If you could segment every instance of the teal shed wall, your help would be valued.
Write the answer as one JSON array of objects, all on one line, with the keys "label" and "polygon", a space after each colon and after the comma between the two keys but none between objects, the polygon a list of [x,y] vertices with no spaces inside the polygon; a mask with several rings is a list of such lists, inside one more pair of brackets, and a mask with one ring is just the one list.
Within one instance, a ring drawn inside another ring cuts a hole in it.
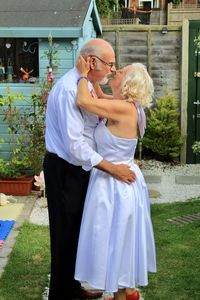
[{"label": "teal shed wall", "polygon": [[[9,85],[10,91],[13,94],[23,94],[23,95],[26,100],[17,100],[15,104],[15,106],[19,109],[25,106],[27,107],[29,105],[28,102],[30,103],[31,95],[38,92],[40,88],[38,84],[20,84],[22,83],[17,84],[11,83],[7,84],[1,83],[0,86],[0,94],[3,96],[7,95],[6,94],[6,89]],[[2,119],[4,119],[3,110],[5,108],[0,106],[0,158],[7,159],[8,161],[10,154],[10,150],[11,144],[10,146],[9,139],[8,128],[6,122]]]},{"label": "teal shed wall", "polygon": [[[59,64],[58,68],[55,72],[54,70],[54,75],[56,80],[66,73],[69,69],[73,67],[74,63],[74,58],[73,60],[74,54],[74,50],[72,49],[72,45],[71,43],[72,39],[53,39],[53,44],[54,42],[57,46],[57,56]],[[49,64],[48,59],[45,54],[45,51],[48,51],[48,39],[42,39],[39,43],[39,76],[40,80],[46,79],[47,77],[47,67]]]},{"label": "teal shed wall", "polygon": [[[0,83],[0,95],[6,95],[6,87],[9,86],[12,94],[20,93],[24,95],[26,100],[24,101],[17,101],[16,104],[18,108],[27,106],[27,100],[30,100],[32,94],[40,91],[42,81],[47,80],[47,67],[49,63],[45,53],[48,49],[48,37],[51,32],[53,39],[53,43],[57,44],[57,56],[59,63],[58,69],[54,73],[54,81],[58,80],[63,75],[74,66],[77,56],[82,45],[102,32],[102,29],[96,5],[95,0],[91,0],[86,12],[81,9],[81,12],[83,19],[82,25],[75,25],[78,27],[67,27],[63,26],[57,27],[46,27],[48,26],[40,27],[22,27],[21,25],[17,27],[10,26],[6,27],[0,27],[0,37],[24,38],[38,38],[38,52],[39,74],[39,82],[34,84],[28,83]],[[8,141],[8,126],[3,119],[4,117],[2,111],[3,107],[0,106],[0,158],[9,159],[10,148]],[[75,47],[73,45],[75,41]]]}]

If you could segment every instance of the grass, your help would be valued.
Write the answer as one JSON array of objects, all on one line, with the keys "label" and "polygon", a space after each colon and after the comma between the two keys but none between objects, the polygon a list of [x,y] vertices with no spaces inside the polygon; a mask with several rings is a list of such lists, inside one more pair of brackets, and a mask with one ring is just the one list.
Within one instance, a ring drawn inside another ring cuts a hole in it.
[{"label": "grass", "polygon": [[167,219],[178,216],[181,216],[200,212],[200,199],[185,202],[185,203],[164,204],[152,205],[152,216],[155,234],[157,259],[157,273],[149,275],[149,286],[143,289],[143,293],[145,300],[151,300],[149,299],[160,300],[162,299],[187,300],[185,299],[200,300],[200,221],[195,221],[189,224],[178,226],[167,222]]},{"label": "grass", "polygon": [[49,248],[49,231],[48,226],[40,226],[27,223],[24,223],[17,238],[17,242],[16,242],[5,269],[0,280],[0,300],[29,300],[27,299],[41,300],[43,296],[41,296],[48,281],[47,274],[49,274],[49,263],[50,259]]},{"label": "grass", "polygon": [[[154,226],[156,245],[158,271],[154,274],[149,274],[149,286],[141,289],[145,300],[166,300],[170,299],[177,300],[184,300],[189,299],[196,300],[200,300],[200,221],[196,221],[182,226],[177,226],[166,221],[170,218],[200,212],[200,199],[195,200],[189,200],[183,203],[164,204],[152,205],[152,218]],[[31,299],[38,300],[42,300],[42,294],[47,283],[47,275],[49,272],[49,263],[50,259],[49,252],[49,235],[47,226],[41,226],[25,223],[21,229],[7,265],[5,271],[0,279],[0,300],[27,300]]]}]

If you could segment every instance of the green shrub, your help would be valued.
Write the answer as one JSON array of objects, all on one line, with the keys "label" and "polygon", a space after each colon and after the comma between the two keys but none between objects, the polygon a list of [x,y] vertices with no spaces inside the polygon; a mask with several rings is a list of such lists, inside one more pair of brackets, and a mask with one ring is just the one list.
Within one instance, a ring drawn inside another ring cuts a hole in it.
[{"label": "green shrub", "polygon": [[179,159],[180,151],[184,140],[181,134],[179,126],[179,113],[177,109],[177,101],[176,97],[173,93],[166,89],[164,97],[163,95],[155,101],[155,107],[150,110],[150,114],[147,123],[147,127],[145,135],[142,141],[145,148],[150,150],[156,158],[165,161],[173,161]]},{"label": "green shrub", "polygon": [[23,174],[26,174],[26,172],[30,167],[30,163],[27,157],[25,156],[21,158],[14,156],[10,159],[12,160],[7,161],[2,159],[0,159],[0,179],[6,179],[17,178]]},{"label": "green shrub", "polygon": [[195,141],[193,145],[192,144],[192,149],[195,154],[200,154],[200,141]]},{"label": "green shrub", "polygon": [[0,95],[0,101],[1,113],[3,117],[3,121],[8,127],[8,135],[7,140],[1,138],[1,142],[7,142],[9,147],[9,152],[10,152],[8,160],[0,159],[0,179],[7,178],[16,178],[21,175],[26,173],[30,167],[30,163],[27,157],[26,153],[24,153],[24,142],[25,138],[23,133],[21,131],[21,124],[20,120],[23,112],[20,106],[16,106],[16,101],[20,101],[24,100],[24,95],[20,94],[11,93],[10,87],[7,87],[5,96]]},{"label": "green shrub", "polygon": [[[44,89],[41,90],[39,94],[33,93],[31,97],[26,98],[21,94],[15,94],[11,93],[10,87],[7,86],[6,95],[1,97],[0,105],[2,108],[3,121],[8,127],[8,135],[7,142],[9,146],[9,156],[8,160],[0,159],[0,178],[9,177],[16,178],[21,175],[29,174],[39,174],[43,167],[43,160],[45,153],[45,141],[44,137],[45,131],[45,113],[46,103],[44,102]],[[26,101],[28,105],[24,106],[19,106],[15,103],[20,100]],[[45,93],[48,94],[46,90]]]}]

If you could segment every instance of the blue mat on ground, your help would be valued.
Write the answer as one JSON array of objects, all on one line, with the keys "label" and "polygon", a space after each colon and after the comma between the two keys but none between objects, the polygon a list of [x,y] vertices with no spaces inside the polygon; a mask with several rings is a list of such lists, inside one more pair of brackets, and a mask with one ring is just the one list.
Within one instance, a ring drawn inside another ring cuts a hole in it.
[{"label": "blue mat on ground", "polygon": [[14,226],[15,221],[13,220],[0,220],[0,240],[5,240],[13,226]]}]

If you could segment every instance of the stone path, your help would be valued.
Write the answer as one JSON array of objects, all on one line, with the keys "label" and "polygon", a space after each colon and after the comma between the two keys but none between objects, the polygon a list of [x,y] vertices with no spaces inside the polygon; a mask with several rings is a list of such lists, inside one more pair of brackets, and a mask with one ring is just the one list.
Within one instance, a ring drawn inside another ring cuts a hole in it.
[{"label": "stone path", "polygon": [[181,216],[170,218],[172,219],[167,219],[167,221],[173,224],[183,226],[181,225],[189,224],[193,222],[198,221],[200,220],[200,212],[196,213],[188,215]]},{"label": "stone path", "polygon": [[[191,175],[187,174],[177,174],[169,170],[161,170],[153,172],[147,169],[142,169],[142,174],[143,172],[148,187],[150,199],[152,204],[155,203],[171,203],[177,201],[183,202],[191,198],[195,198],[200,197],[200,165],[198,169],[196,174]],[[156,175],[151,175],[154,174]]]}]

